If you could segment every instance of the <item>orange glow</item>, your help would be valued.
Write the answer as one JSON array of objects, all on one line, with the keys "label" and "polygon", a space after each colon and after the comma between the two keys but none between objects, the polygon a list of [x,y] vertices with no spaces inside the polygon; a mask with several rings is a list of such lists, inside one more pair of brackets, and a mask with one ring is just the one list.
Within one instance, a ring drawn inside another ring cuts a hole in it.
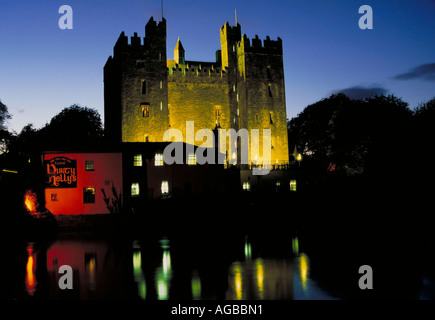
[{"label": "orange glow", "polygon": [[37,207],[38,206],[36,194],[30,190],[28,190],[25,194],[24,199],[24,203],[26,208],[32,215],[36,213]]},{"label": "orange glow", "polygon": [[33,245],[29,244],[27,248],[28,255],[28,259],[26,267],[26,278],[25,282],[27,291],[29,295],[33,295],[36,289],[36,285],[35,272],[34,274],[35,268],[35,257],[33,253]]}]

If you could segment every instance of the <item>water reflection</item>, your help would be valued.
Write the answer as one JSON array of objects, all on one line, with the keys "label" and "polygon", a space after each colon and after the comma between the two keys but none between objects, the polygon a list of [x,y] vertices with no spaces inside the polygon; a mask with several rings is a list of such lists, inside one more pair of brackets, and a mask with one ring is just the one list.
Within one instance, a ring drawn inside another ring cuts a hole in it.
[{"label": "water reflection", "polygon": [[27,246],[27,251],[28,255],[26,267],[26,280],[25,278],[26,290],[28,294],[28,295],[33,296],[36,290],[36,286],[37,284],[35,274],[35,263],[36,257],[34,254],[33,244],[31,241]]},{"label": "water reflection", "polygon": [[168,239],[165,238],[160,240],[161,247],[163,250],[163,254],[162,259],[161,266],[157,268],[156,273],[156,282],[157,296],[158,300],[167,300],[169,297],[169,293],[170,285],[172,277],[171,262],[171,258],[169,248],[170,248]]},{"label": "water reflection", "polygon": [[307,287],[308,271],[309,264],[307,255],[303,253],[299,256],[299,265],[300,275],[302,290],[305,291],[306,291]]},{"label": "water reflection", "polygon": [[[255,240],[247,237],[219,251],[202,251],[204,247],[195,242],[181,245],[176,240],[163,238],[158,241],[119,241],[68,236],[64,238],[60,238],[47,245],[30,243],[26,244],[27,255],[26,264],[20,266],[25,272],[25,294],[31,297],[35,296],[52,299],[110,299],[114,298],[163,300],[172,299],[203,299],[219,297],[235,300],[254,299],[304,299],[331,298],[326,292],[321,290],[310,276],[310,260],[307,254],[300,251],[298,238],[289,239],[287,250],[279,254],[280,258],[272,256],[262,256],[265,247]],[[70,265],[73,271],[73,290],[63,290],[58,287],[59,269],[63,265]],[[222,262],[222,257],[226,257],[226,262]],[[221,276],[224,282],[218,280]]]},{"label": "water reflection", "polygon": [[197,271],[195,270],[194,270],[192,275],[191,286],[192,293],[192,297],[194,300],[198,300],[201,299],[201,281]]},{"label": "water reflection", "polygon": [[134,279],[137,284],[138,288],[138,294],[141,299],[145,299],[146,297],[146,283],[144,273],[142,269],[142,260],[141,249],[140,245],[138,241],[134,241],[133,246],[133,271]]}]

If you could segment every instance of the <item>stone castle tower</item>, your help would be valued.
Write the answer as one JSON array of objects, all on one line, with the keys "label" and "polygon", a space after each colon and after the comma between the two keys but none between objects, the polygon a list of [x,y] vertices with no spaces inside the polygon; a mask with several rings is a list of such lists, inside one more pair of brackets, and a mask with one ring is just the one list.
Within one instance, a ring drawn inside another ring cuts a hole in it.
[{"label": "stone castle tower", "polygon": [[231,26],[227,23],[220,29],[221,50],[216,51],[216,62],[202,62],[185,60],[185,51],[180,40],[175,44],[174,59],[167,59],[166,38],[166,22],[164,18],[158,24],[152,17],[145,27],[145,36],[142,40],[136,33],[130,39],[122,32],[114,47],[113,57],[109,57],[104,68],[105,134],[114,141],[129,142],[162,142],[164,133],[169,128],[179,129],[184,135],[186,128],[186,121],[194,121],[195,132],[201,129],[247,129],[250,134],[252,129],[260,129],[260,151],[263,145],[261,133],[263,129],[271,129],[271,164],[286,164],[289,160],[282,47],[282,39],[272,40],[268,37],[262,42],[257,36],[251,40],[241,33],[241,25]]}]

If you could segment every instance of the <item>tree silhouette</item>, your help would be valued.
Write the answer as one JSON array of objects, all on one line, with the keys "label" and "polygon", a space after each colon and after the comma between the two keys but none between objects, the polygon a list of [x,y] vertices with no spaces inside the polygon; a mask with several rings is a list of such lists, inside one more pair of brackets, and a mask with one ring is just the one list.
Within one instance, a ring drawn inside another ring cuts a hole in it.
[{"label": "tree silhouette", "polygon": [[100,115],[96,110],[86,107],[82,107],[78,105],[73,105],[64,109],[60,113],[53,117],[49,123],[40,130],[41,138],[43,141],[43,146],[46,148],[66,149],[77,148],[81,149],[96,146],[103,142],[103,128]]},{"label": "tree silhouette", "polygon": [[386,172],[395,172],[400,169],[404,159],[403,154],[410,142],[410,125],[412,117],[412,112],[406,103],[394,96],[378,96],[361,100],[352,100],[342,94],[337,94],[306,107],[296,118],[289,121],[288,126],[290,151],[296,146],[299,152],[303,152],[305,160],[308,158],[316,162],[316,166],[327,172],[332,163],[336,169],[350,175],[381,171]]}]

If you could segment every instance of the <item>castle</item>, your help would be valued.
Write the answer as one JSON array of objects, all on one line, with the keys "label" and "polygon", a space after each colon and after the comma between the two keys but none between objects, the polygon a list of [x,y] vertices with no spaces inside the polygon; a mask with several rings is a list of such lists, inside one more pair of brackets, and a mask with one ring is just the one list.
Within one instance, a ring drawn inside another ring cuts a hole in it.
[{"label": "castle", "polygon": [[[179,38],[174,48],[174,59],[168,59],[166,44],[166,22],[164,18],[158,23],[151,17],[145,27],[145,35],[143,39],[136,34],[129,40],[123,31],[115,44],[113,55],[109,57],[104,67],[105,128],[107,137],[116,142],[161,142],[165,131],[170,128],[177,129],[184,133],[186,129],[186,121],[194,121],[195,132],[200,129],[247,129],[250,135],[252,129],[271,129],[271,165],[288,164],[289,158],[282,46],[282,39],[272,40],[268,37],[262,42],[257,36],[251,40],[241,33],[241,25],[231,26],[227,23],[220,28],[220,39],[221,49],[216,51],[216,62],[202,62],[186,60],[186,53]],[[261,132],[259,146],[263,146]],[[249,163],[253,161],[254,156],[250,154]]]}]

